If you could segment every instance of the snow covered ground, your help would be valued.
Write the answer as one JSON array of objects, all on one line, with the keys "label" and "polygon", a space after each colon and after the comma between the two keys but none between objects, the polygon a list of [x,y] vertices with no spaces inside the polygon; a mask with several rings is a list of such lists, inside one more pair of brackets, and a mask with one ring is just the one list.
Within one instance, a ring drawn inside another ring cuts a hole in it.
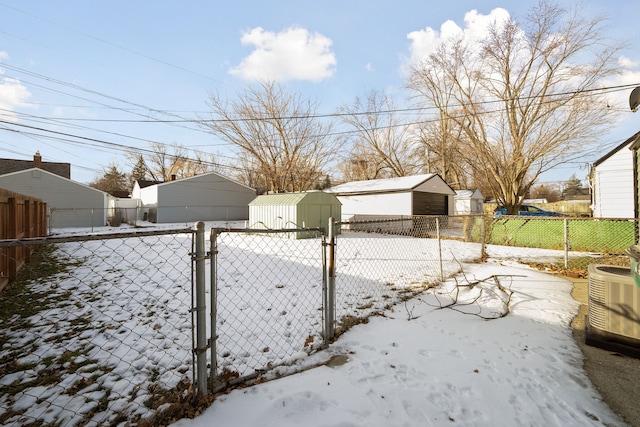
[{"label": "snow covered ground", "polygon": [[[464,274],[425,294],[396,305],[382,317],[376,317],[341,336],[329,349],[307,356],[295,348],[311,333],[319,335],[318,298],[303,299],[304,289],[294,289],[292,284],[269,276],[285,268],[298,268],[294,278],[318,268],[316,262],[294,253],[257,251],[264,246],[245,241],[230,248],[239,263],[228,262],[229,273],[220,285],[221,293],[235,291],[242,304],[226,307],[228,319],[234,312],[256,307],[247,296],[262,296],[258,321],[263,324],[281,323],[285,328],[306,317],[309,323],[287,334],[288,346],[269,345],[269,360],[294,364],[277,370],[285,374],[319,365],[315,368],[220,397],[207,412],[196,419],[180,421],[177,425],[306,425],[476,425],[619,425],[619,421],[603,404],[581,369],[581,354],[571,337],[569,322],[577,310],[569,282],[513,263],[516,258],[554,259],[560,256],[554,251],[489,246],[490,261],[482,265],[469,263],[479,255],[478,245],[447,241],[448,259],[444,262],[445,277],[463,266]],[[186,235],[152,237],[130,245],[117,240],[67,244],[66,252],[85,262],[59,278],[52,290],[69,298],[70,305],[43,310],[27,320],[34,326],[26,330],[14,330],[0,351],[3,358],[22,345],[33,345],[33,351],[18,358],[15,363],[30,367],[0,378],[0,388],[29,383],[52,368],[40,361],[72,355],[68,363],[79,368],[60,382],[21,387],[14,395],[0,394],[0,418],[11,410],[18,414],[7,418],[3,425],[24,425],[36,419],[68,425],[88,419],[92,425],[113,421],[120,414],[150,416],[148,402],[155,387],[170,388],[191,375],[190,288],[175,283],[189,283],[190,237]],[[399,288],[438,280],[434,241],[423,239],[402,257],[402,249],[391,248],[397,261],[384,260],[374,249],[391,245],[396,240],[364,234],[365,244],[343,241],[336,272],[349,277],[350,286],[392,284]],[[224,358],[229,370],[250,370],[248,351],[239,351],[239,357]],[[337,313],[344,314],[359,304],[346,292]],[[375,311],[388,302],[385,290],[367,308]],[[459,285],[498,275],[502,290],[491,280],[469,287]],[[236,346],[242,340],[221,335],[220,345]],[[275,254],[281,263],[271,270],[259,267],[267,257],[273,265]],[[302,282],[316,293],[321,284],[318,277]],[[264,296],[277,295],[285,309],[275,308]],[[241,289],[248,278],[265,289]],[[510,314],[493,320],[484,319],[502,316],[509,298]],[[229,320],[230,331],[246,334]],[[51,283],[39,283],[36,287],[51,289]],[[451,303],[458,290],[457,304],[442,308]],[[75,329],[66,341],[58,338]],[[183,259],[179,267],[169,259]]]},{"label": "snow covered ground", "polygon": [[326,350],[311,356],[304,363],[321,365],[304,372],[232,392],[217,398],[209,409],[193,420],[181,419],[173,427],[236,426],[520,426],[619,426],[624,424],[602,401],[581,368],[582,354],[573,340],[569,325],[579,306],[570,296],[571,282],[512,262],[497,260],[507,255],[504,248],[492,247],[489,252],[494,258],[483,264],[465,265],[465,276],[447,282],[445,288],[451,290],[458,284],[499,276],[501,285],[512,291],[509,315],[492,320],[481,319],[502,313],[501,299],[508,293],[491,293],[493,280],[482,283],[462,295],[458,302],[468,303],[477,299],[477,303],[441,308],[450,298],[451,292],[428,293],[396,306],[382,317],[374,317],[366,324],[355,326]]}]

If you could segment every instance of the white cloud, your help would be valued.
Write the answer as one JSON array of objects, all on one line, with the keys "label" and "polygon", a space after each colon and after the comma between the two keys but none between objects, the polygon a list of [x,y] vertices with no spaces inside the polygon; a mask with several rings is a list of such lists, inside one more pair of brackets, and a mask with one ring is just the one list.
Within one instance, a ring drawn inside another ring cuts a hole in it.
[{"label": "white cloud", "polygon": [[467,42],[471,43],[482,39],[487,33],[488,28],[495,23],[499,22],[503,22],[510,19],[509,11],[501,8],[495,8],[487,15],[483,15],[474,10],[467,12],[464,17],[464,28],[462,28],[452,20],[448,20],[441,25],[439,31],[429,27],[422,30],[414,31],[407,34],[407,37],[410,41],[410,54],[406,61],[406,65],[414,64],[429,56],[442,41],[456,37],[463,37]]},{"label": "white cloud", "polygon": [[367,63],[365,66],[365,70],[368,72],[373,72],[374,70],[374,68],[372,64],[371,63]]},{"label": "white cloud", "polygon": [[[0,119],[4,120],[13,121],[17,120],[16,116],[14,112],[17,107],[28,105],[27,100],[31,95],[26,87],[18,79],[6,77],[0,78]],[[8,53],[4,51],[0,51],[0,61],[9,59]],[[4,69],[0,68],[0,76],[4,74]]]},{"label": "white cloud", "polygon": [[17,79],[5,77],[5,78],[0,79],[0,117],[5,120],[15,121],[16,119],[14,112],[16,107],[25,106],[27,105],[27,100],[31,95],[25,86]]},{"label": "white cloud", "polygon": [[636,61],[633,61],[632,59],[622,56],[619,57],[617,62],[620,67],[625,69],[638,67],[640,64],[640,62]]},{"label": "white cloud", "polygon": [[[619,73],[613,77],[603,81],[601,87],[611,87],[640,84],[640,70],[637,69],[639,65],[639,61],[634,61],[624,57],[618,58]],[[629,112],[629,96],[633,88],[610,92],[605,95],[607,105],[616,111]],[[621,119],[628,119],[630,115],[627,115]],[[634,120],[637,120],[634,115]]]},{"label": "white cloud", "polygon": [[241,39],[241,44],[255,46],[254,51],[237,65],[229,70],[230,74],[246,80],[270,80],[274,81],[305,80],[317,82],[333,76],[336,70],[336,60],[335,55],[331,50],[332,40],[318,33],[310,33],[307,29],[293,27],[278,33],[270,32],[258,27],[245,33]]}]

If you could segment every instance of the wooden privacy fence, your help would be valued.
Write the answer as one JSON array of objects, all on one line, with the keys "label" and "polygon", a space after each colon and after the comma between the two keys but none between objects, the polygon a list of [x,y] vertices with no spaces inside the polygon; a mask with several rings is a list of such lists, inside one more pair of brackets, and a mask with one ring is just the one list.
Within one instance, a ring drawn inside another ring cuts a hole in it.
[{"label": "wooden privacy fence", "polygon": [[[19,239],[33,237],[42,237],[46,235],[47,225],[47,204],[39,199],[5,190],[0,188],[0,240],[9,239]],[[10,281],[16,277],[18,272],[26,262],[30,261],[34,246],[18,246],[0,249],[0,290],[4,289]]]}]

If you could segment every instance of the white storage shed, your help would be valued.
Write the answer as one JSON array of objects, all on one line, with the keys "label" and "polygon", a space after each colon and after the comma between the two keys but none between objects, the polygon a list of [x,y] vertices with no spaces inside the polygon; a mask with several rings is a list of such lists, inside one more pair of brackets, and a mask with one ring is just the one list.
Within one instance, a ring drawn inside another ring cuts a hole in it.
[{"label": "white storage shed", "polygon": [[198,221],[224,221],[247,220],[249,216],[249,204],[256,196],[256,190],[225,177],[215,172],[190,177],[151,185],[141,188],[134,189],[133,197],[140,199],[142,206],[141,213],[142,219],[160,223],[190,223]]},{"label": "white storage shed", "polygon": [[454,203],[454,215],[470,215],[483,214],[484,197],[478,189],[468,189],[466,190],[455,190]]},{"label": "white storage shed", "polygon": [[640,139],[640,131],[595,162],[592,167],[590,175],[590,184],[592,188],[592,213],[594,218],[635,218],[634,164],[633,153],[630,148],[633,143]]},{"label": "white storage shed", "polygon": [[33,168],[11,173],[0,175],[0,188],[38,198],[46,202],[49,210],[49,227],[54,228],[106,226],[109,194],[39,168]]}]

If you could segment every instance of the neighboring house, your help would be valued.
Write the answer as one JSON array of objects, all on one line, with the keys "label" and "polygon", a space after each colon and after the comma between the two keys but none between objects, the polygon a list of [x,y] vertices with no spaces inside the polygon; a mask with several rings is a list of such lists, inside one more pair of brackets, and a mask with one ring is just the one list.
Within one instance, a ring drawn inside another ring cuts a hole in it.
[{"label": "neighboring house", "polygon": [[0,176],[0,188],[38,198],[47,203],[49,210],[49,228],[56,228],[105,226],[106,221],[108,194],[85,185],[39,168],[32,168],[6,174]]},{"label": "neighboring house", "polygon": [[131,194],[131,197],[140,199],[140,191],[144,188],[148,187],[152,185],[160,184],[164,183],[162,181],[142,180],[136,180]]},{"label": "neighboring house", "polygon": [[454,215],[468,215],[483,214],[484,197],[478,189],[469,189],[467,190],[455,190],[454,203]]},{"label": "neighboring house", "polygon": [[342,184],[325,190],[334,193],[342,204],[342,219],[346,220],[374,218],[388,218],[418,215],[452,215],[454,211],[454,201],[455,191],[437,174],[424,174],[418,175],[384,179],[357,181]]},{"label": "neighboring house", "polygon": [[[327,229],[330,217],[338,221],[341,217],[341,203],[334,194],[318,191],[287,193],[257,196],[249,205],[249,227],[260,229],[315,228],[322,228]],[[318,233],[298,232],[294,236],[298,238],[313,237]]]},{"label": "neighboring house", "polygon": [[65,178],[70,179],[70,163],[48,162],[43,162],[39,151],[35,153],[33,160],[0,159],[0,175],[2,175],[29,169],[34,168],[38,168]]},{"label": "neighboring house", "polygon": [[634,218],[638,218],[640,214],[640,175],[638,171],[640,170],[640,132],[639,132],[629,139],[631,141],[630,150],[632,152],[633,176],[633,181],[634,189],[633,193],[634,209]]},{"label": "neighboring house", "polygon": [[592,188],[592,212],[594,218],[637,218],[637,210],[634,171],[634,153],[630,150],[640,137],[640,131],[593,163],[590,175],[590,184]]},{"label": "neighboring house", "polygon": [[256,196],[256,190],[225,177],[215,172],[211,172],[186,178],[159,183],[154,183],[147,181],[139,181],[135,183],[132,198],[140,200],[142,208],[139,219],[160,223],[189,223],[199,221],[247,220],[249,216],[249,204]]}]

